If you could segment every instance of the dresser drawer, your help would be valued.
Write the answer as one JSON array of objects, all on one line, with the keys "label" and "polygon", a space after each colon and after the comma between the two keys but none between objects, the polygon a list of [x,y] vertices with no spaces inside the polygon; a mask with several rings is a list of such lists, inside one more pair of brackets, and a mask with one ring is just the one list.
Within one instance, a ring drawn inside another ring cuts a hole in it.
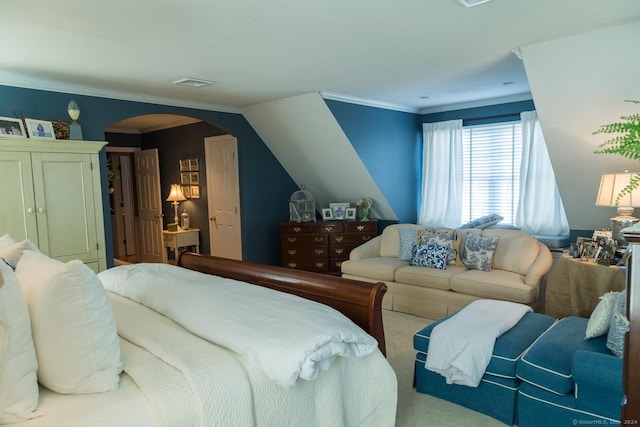
[{"label": "dresser drawer", "polygon": [[346,222],[344,225],[344,230],[345,232],[370,233],[377,234],[377,221],[366,221],[364,222]]},{"label": "dresser drawer", "polygon": [[283,266],[289,268],[303,270],[307,271],[320,272],[324,273],[329,271],[329,263],[328,259],[320,259],[316,260],[312,259],[298,259],[285,258],[283,261]]},{"label": "dresser drawer", "polygon": [[283,243],[282,252],[282,258],[326,258],[328,255],[328,246],[285,246]]},{"label": "dresser drawer", "polygon": [[328,241],[327,235],[323,234],[313,233],[307,233],[305,234],[297,234],[299,235],[288,234],[282,235],[281,239],[283,248],[286,246],[299,245],[319,245],[326,244]]},{"label": "dresser drawer", "polygon": [[374,234],[352,233],[344,233],[336,235],[329,235],[329,241],[331,245],[353,245],[357,246],[364,243],[369,240],[376,236]]},{"label": "dresser drawer", "polygon": [[281,226],[281,234],[293,234],[310,233],[314,233],[315,223],[282,223]]}]

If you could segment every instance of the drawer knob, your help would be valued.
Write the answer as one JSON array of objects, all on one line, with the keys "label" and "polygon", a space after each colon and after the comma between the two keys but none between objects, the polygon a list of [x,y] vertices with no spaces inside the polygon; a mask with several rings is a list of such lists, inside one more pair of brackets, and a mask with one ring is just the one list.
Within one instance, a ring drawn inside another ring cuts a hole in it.
[{"label": "drawer knob", "polygon": [[363,231],[365,227],[363,225],[359,225],[358,227],[357,225],[357,230],[359,231]]},{"label": "drawer knob", "polygon": [[337,242],[341,242],[342,241],[344,237],[342,236],[336,236],[335,239]]},{"label": "drawer knob", "polygon": [[342,254],[344,250],[345,249],[340,248],[336,248],[335,251],[336,254]]},{"label": "drawer knob", "polygon": [[294,237],[293,237],[289,237],[288,240],[290,242],[294,242],[298,239]]},{"label": "drawer knob", "polygon": [[292,229],[296,232],[300,232],[301,231],[301,227],[295,227]]},{"label": "drawer knob", "polygon": [[315,265],[317,268],[320,268],[324,267],[324,263],[322,262],[316,262]]},{"label": "drawer knob", "polygon": [[291,268],[295,268],[297,267],[297,263],[290,262],[289,264],[288,262],[288,266]]},{"label": "drawer knob", "polygon": [[324,236],[317,236],[313,239],[317,242],[322,242],[324,240]]},{"label": "drawer knob", "polygon": [[293,249],[294,250],[288,250],[288,252],[291,256],[292,255],[296,254],[297,250]]},{"label": "drawer knob", "polygon": [[324,251],[324,249],[315,249],[315,253],[319,255],[323,253]]}]

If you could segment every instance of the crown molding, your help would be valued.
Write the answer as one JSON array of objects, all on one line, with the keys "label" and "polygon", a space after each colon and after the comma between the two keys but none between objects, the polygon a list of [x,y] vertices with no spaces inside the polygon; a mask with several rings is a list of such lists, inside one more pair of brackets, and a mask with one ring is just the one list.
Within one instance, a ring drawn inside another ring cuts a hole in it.
[{"label": "crown molding", "polygon": [[428,114],[459,110],[471,108],[481,107],[507,103],[533,100],[531,92],[526,92],[526,93],[493,98],[454,104],[424,108],[420,110],[420,114]]},{"label": "crown molding", "polygon": [[417,114],[421,110],[396,104],[383,102],[365,98],[361,98],[347,95],[330,92],[319,92],[324,99],[329,99],[339,101],[355,104],[397,111]]},{"label": "crown molding", "polygon": [[171,106],[220,112],[241,114],[241,109],[222,105],[187,101],[161,97],[150,96],[127,92],[115,91],[48,81],[42,80],[25,79],[8,74],[0,72],[0,85],[30,89],[97,97],[103,98]]}]

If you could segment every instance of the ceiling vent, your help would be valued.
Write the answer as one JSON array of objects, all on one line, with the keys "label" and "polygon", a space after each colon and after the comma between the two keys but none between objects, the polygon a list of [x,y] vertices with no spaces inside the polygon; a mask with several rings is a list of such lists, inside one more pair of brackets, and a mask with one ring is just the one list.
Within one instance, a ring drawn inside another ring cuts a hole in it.
[{"label": "ceiling vent", "polygon": [[215,84],[215,82],[192,78],[181,78],[183,79],[176,80],[172,82],[173,84],[180,85],[197,88],[208,86]]},{"label": "ceiling vent", "polygon": [[471,7],[479,5],[490,1],[492,0],[457,0],[458,2],[468,8]]}]

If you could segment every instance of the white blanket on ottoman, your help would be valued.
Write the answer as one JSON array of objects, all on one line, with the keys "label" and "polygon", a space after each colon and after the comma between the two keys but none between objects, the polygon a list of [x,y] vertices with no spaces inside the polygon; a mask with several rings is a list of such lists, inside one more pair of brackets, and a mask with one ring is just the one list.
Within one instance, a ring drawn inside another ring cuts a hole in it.
[{"label": "white blanket on ottoman", "polygon": [[517,324],[524,315],[533,310],[526,305],[503,301],[491,300],[476,300],[450,318],[434,327],[430,336],[425,368],[445,376],[447,384],[456,384],[477,387],[490,361],[496,339]]}]

